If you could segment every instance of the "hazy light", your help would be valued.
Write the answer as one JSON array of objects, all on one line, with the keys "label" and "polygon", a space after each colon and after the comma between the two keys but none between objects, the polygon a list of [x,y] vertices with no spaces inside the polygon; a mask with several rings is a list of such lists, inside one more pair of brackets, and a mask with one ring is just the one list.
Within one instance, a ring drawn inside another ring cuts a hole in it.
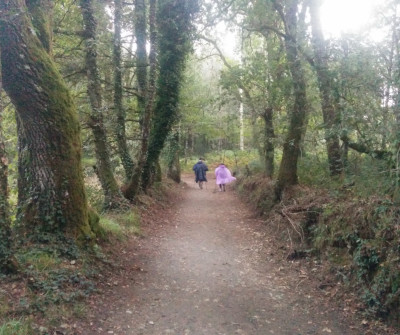
[{"label": "hazy light", "polygon": [[326,37],[338,37],[343,33],[359,33],[372,17],[374,7],[380,0],[325,0],[321,8],[321,22],[323,27],[324,33]]}]

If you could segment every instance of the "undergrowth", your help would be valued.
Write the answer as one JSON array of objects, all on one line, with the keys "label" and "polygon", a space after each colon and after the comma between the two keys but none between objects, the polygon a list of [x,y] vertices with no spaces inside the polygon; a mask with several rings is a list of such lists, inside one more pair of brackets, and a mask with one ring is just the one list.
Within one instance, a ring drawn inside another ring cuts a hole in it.
[{"label": "undergrowth", "polygon": [[126,240],[129,236],[141,234],[140,221],[140,216],[137,209],[133,208],[127,211],[114,212],[101,215],[96,243],[86,248],[79,248],[73,243],[60,239],[47,237],[42,243],[24,243],[15,251],[15,257],[21,271],[13,276],[3,277],[0,283],[0,334],[20,335],[29,334],[52,334],[51,329],[55,329],[71,318],[84,318],[87,312],[85,302],[88,297],[97,291],[96,284],[103,267],[110,263],[107,253],[102,250],[108,244]]},{"label": "undergrowth", "polygon": [[[303,158],[299,176],[302,184],[285,191],[282,201],[278,204],[274,203],[273,196],[274,182],[253,171],[248,177],[240,178],[236,186],[240,194],[251,204],[260,215],[268,215],[268,224],[276,232],[282,243],[288,247],[288,257],[302,255],[311,256],[328,264],[337,281],[341,280],[347,289],[357,293],[358,298],[363,304],[363,312],[374,317],[377,316],[400,326],[400,211],[398,205],[388,194],[392,186],[384,165],[380,163],[366,165],[351,162],[346,178],[331,179],[327,176],[326,171],[316,170]],[[328,186],[323,190],[320,185]],[[371,158],[363,158],[369,162]]]}]

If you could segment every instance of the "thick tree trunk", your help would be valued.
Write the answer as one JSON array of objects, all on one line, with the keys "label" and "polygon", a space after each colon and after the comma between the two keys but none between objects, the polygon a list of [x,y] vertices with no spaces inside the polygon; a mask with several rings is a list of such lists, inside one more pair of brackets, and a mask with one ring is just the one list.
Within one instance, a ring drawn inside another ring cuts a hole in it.
[{"label": "thick tree trunk", "polygon": [[[11,223],[9,214],[8,189],[8,163],[7,154],[5,148],[5,142],[3,137],[2,122],[3,111],[2,88],[1,72],[0,75],[0,273],[12,271],[16,269],[15,263],[13,260],[13,254],[12,250],[13,244],[10,225]],[[1,70],[1,63],[0,68]]]},{"label": "thick tree trunk", "polygon": [[294,101],[293,109],[290,115],[290,123],[286,139],[284,144],[282,160],[280,166],[278,178],[276,185],[275,192],[277,199],[280,199],[283,191],[287,187],[298,183],[297,166],[300,153],[301,138],[304,131],[304,127],[306,115],[306,106],[307,102],[306,95],[306,85],[303,67],[298,53],[297,44],[297,16],[298,0],[289,0],[285,15],[286,30],[285,46],[289,69],[292,77]]},{"label": "thick tree trunk", "polygon": [[103,120],[101,86],[99,72],[97,64],[97,41],[96,37],[97,23],[94,14],[92,0],[81,0],[80,2],[84,25],[85,47],[85,58],[88,83],[88,93],[91,107],[91,111],[88,124],[91,129],[93,134],[95,151],[97,161],[96,172],[101,183],[104,194],[104,208],[109,209],[118,208],[124,205],[124,200],[114,176],[111,165],[107,141],[107,137]]},{"label": "thick tree trunk", "polygon": [[134,166],[134,164],[128,149],[126,134],[126,115],[123,105],[122,67],[121,54],[121,48],[122,44],[121,40],[122,14],[122,0],[114,0],[114,5],[115,9],[114,14],[114,26],[115,32],[114,32],[113,55],[114,81],[114,107],[116,115],[116,136],[119,155],[125,172],[126,180],[130,180]]},{"label": "thick tree trunk", "polygon": [[275,137],[273,123],[273,108],[266,108],[262,116],[264,120],[265,126],[265,142],[264,146],[265,164],[265,175],[270,178],[272,178],[274,173],[274,149],[275,149],[273,140]]},{"label": "thick tree trunk", "polygon": [[341,174],[343,170],[338,132],[338,124],[340,121],[340,116],[335,108],[332,96],[331,77],[329,71],[327,62],[328,56],[326,51],[326,47],[322,32],[322,29],[318,11],[320,0],[312,0],[310,4],[311,13],[312,35],[313,33],[312,43],[314,51],[315,71],[316,69],[318,83],[321,99],[321,104],[324,123],[327,152],[330,173],[332,176]]},{"label": "thick tree trunk", "polygon": [[0,11],[4,17],[13,17],[13,20],[0,20],[0,43],[3,80],[4,88],[10,97],[17,111],[19,136],[21,138],[19,151],[20,169],[24,168],[24,173],[19,178],[19,185],[25,185],[18,193],[25,192],[19,199],[19,221],[26,234],[39,241],[43,232],[76,238],[81,237],[87,239],[93,236],[89,223],[88,209],[81,166],[81,150],[80,129],[74,105],[68,90],[45,48],[36,35],[23,0],[1,0]]}]

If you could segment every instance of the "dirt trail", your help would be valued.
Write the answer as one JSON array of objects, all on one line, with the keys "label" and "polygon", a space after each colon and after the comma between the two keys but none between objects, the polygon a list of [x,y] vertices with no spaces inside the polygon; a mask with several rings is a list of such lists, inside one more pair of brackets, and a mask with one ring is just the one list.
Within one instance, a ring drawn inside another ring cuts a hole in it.
[{"label": "dirt trail", "polygon": [[[213,179],[209,181],[207,188],[200,190],[190,177],[186,178],[179,201],[169,209],[157,228],[148,233],[133,250],[122,250],[120,255],[129,256],[132,270],[129,279],[116,284],[109,292],[112,296],[105,294],[103,317],[96,316],[92,321],[90,329],[85,329],[85,334],[151,335],[172,334],[180,335],[255,334],[303,335],[308,334],[367,334],[353,328],[337,308],[331,306],[324,294],[296,262],[289,262],[275,251],[273,240],[265,234],[264,223],[253,217],[251,212],[244,206],[229,187],[226,192],[216,192]],[[107,311],[107,298],[110,304]]]}]

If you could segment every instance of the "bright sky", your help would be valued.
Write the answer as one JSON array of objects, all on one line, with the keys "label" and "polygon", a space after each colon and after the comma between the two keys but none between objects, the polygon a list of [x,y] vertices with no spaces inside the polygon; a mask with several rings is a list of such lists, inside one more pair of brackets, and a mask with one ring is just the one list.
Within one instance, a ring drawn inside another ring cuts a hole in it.
[{"label": "bright sky", "polygon": [[372,15],[374,6],[383,0],[325,0],[321,8],[321,22],[323,27],[324,33],[326,37],[339,37],[343,33],[354,33],[360,31],[364,25],[368,23],[369,19]]},{"label": "bright sky", "polygon": [[[371,17],[374,13],[374,8],[377,4],[382,3],[382,0],[324,0],[323,4],[321,7],[321,21],[323,28],[324,34],[326,38],[338,38],[343,33],[356,33],[362,31],[366,24],[370,22]],[[222,51],[234,59],[238,52],[236,42],[237,42],[236,33],[227,30],[226,26],[222,22],[217,27],[217,31],[223,36],[221,45]],[[375,32],[370,38],[377,40],[381,39],[381,34]]]}]

